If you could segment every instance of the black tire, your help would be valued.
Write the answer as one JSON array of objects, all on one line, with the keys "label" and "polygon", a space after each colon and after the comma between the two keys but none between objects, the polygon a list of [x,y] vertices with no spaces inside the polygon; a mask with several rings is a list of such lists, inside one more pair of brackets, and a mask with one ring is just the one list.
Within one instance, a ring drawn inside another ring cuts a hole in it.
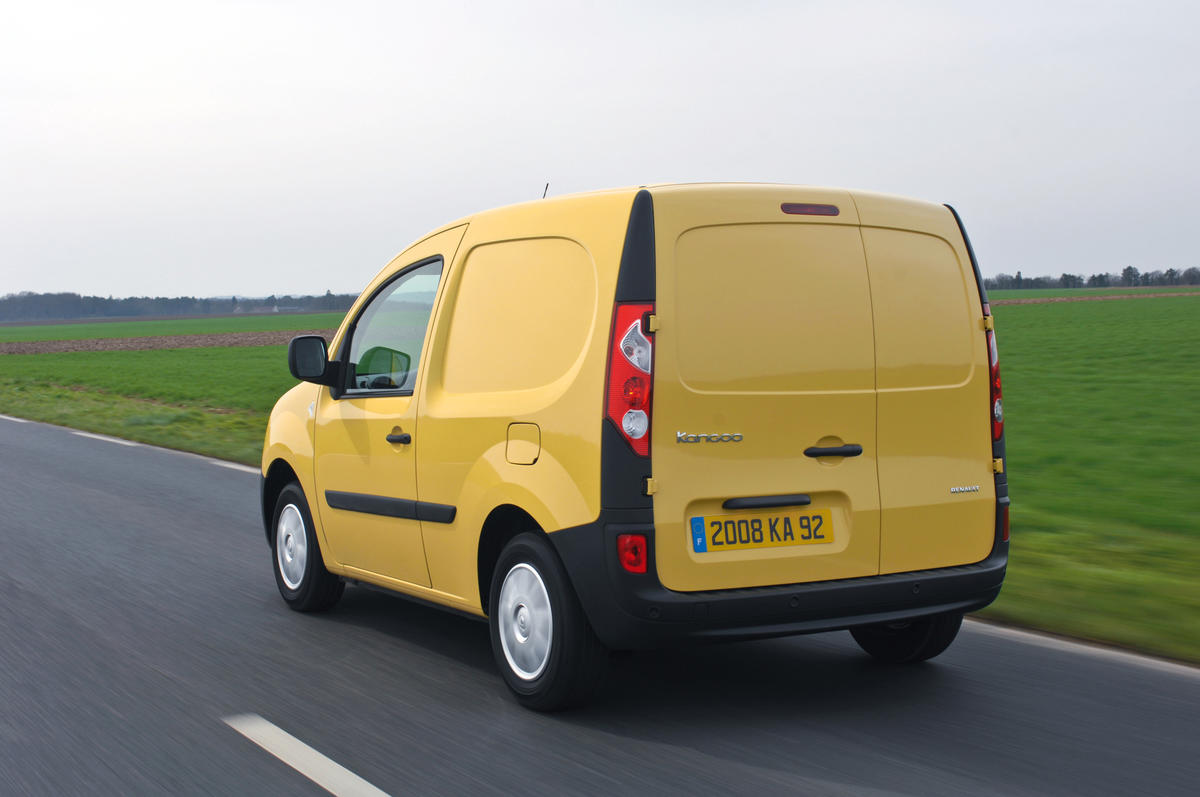
[{"label": "black tire", "polygon": [[856,627],[848,629],[861,648],[877,660],[891,664],[907,664],[931,659],[946,650],[956,637],[964,616],[958,613],[950,613],[914,619],[907,621]]},{"label": "black tire", "polygon": [[[523,706],[540,711],[555,711],[580,705],[588,700],[602,682],[607,668],[608,652],[596,636],[581,607],[577,596],[557,555],[541,533],[523,533],[511,540],[502,551],[493,570],[489,600],[489,625],[494,656],[505,683]],[[536,631],[531,631],[527,642],[520,639],[520,611],[523,607],[537,618],[528,624],[533,629],[541,627],[543,616],[537,599],[526,601],[516,585],[502,598],[506,581],[511,573],[514,585],[523,582],[544,587],[551,623],[548,635],[549,649],[543,657],[534,652]],[[523,654],[541,666],[521,672]],[[502,625],[509,630],[512,643],[506,643]],[[506,651],[506,644],[510,644],[511,654]]]},{"label": "black tire", "polygon": [[[294,482],[284,487],[277,500],[273,514],[271,541],[272,566],[281,596],[290,608],[304,612],[323,611],[335,605],[343,594],[345,586],[343,581],[326,570],[306,499],[300,485]],[[304,559],[300,563],[294,555],[300,543],[299,535],[302,531]],[[284,552],[280,551],[281,536],[284,540]],[[281,530],[281,522],[287,523],[287,528]],[[289,533],[296,539],[288,540]]]}]

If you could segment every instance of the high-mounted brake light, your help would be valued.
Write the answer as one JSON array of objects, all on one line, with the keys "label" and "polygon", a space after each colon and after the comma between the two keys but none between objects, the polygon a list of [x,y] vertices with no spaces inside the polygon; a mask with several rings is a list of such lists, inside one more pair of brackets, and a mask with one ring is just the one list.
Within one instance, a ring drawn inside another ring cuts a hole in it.
[{"label": "high-mounted brake light", "polygon": [[783,203],[780,208],[785,214],[800,215],[835,216],[839,215],[839,210],[837,206],[821,204],[795,203]]},{"label": "high-mounted brake light", "polygon": [[645,320],[654,310],[654,305],[645,303],[619,303],[615,305],[611,338],[605,411],[607,416],[617,427],[633,450],[641,456],[648,456],[652,383],[653,345]]}]

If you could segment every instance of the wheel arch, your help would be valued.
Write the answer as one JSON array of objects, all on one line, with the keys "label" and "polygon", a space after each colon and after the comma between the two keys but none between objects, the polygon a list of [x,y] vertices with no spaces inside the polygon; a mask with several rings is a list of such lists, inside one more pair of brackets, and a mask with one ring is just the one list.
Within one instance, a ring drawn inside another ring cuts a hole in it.
[{"label": "wheel arch", "polygon": [[508,542],[521,533],[532,532],[545,535],[545,531],[531,515],[523,509],[513,504],[503,504],[496,507],[489,513],[482,526],[479,539],[477,559],[480,606],[484,613],[488,612],[493,571],[501,553]]},{"label": "wheel arch", "polygon": [[290,483],[294,482],[299,483],[299,478],[293,468],[286,460],[276,459],[270,465],[262,482],[261,499],[261,507],[264,531],[269,545],[273,534],[272,523],[275,505],[282,490]]}]

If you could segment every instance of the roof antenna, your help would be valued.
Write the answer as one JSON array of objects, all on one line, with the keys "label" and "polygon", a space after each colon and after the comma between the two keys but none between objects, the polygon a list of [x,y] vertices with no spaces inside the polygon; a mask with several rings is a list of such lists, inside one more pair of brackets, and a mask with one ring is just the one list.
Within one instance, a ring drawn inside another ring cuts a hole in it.
[{"label": "roof antenna", "polygon": [[544,189],[543,196],[542,198],[545,199],[548,192],[549,182],[547,182]]}]

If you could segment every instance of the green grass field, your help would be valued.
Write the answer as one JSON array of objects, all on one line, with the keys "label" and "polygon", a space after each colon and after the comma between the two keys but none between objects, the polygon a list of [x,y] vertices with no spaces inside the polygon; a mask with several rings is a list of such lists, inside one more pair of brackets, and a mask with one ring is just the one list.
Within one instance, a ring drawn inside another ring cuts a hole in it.
[{"label": "green grass field", "polygon": [[62,353],[0,356],[0,412],[258,465],[267,417],[276,398],[296,383],[286,366],[286,346],[264,346]]},{"label": "green grass field", "polygon": [[1200,660],[1200,527],[1200,458],[1196,457],[1200,425],[1200,345],[1200,298],[1178,298],[1008,306],[995,309],[1004,389],[1012,506],[1012,559],[1004,591],[987,615],[1060,632],[1109,641],[1187,659]]},{"label": "green grass field", "polygon": [[[996,309],[1007,422],[1013,537],[1009,575],[1000,598],[984,616],[1200,662],[1200,528],[1200,457],[1196,456],[1200,425],[1200,298],[1175,298],[1004,306]],[[276,397],[294,383],[286,369],[284,346],[108,352],[0,356],[0,412],[256,464],[268,412]]]},{"label": "green grass field", "polygon": [[99,338],[136,337],[286,330],[325,329],[339,327],[345,313],[334,313],[257,315],[216,317],[200,317],[147,321],[103,321],[80,323],[13,326],[0,326],[0,342],[40,341],[45,340],[79,340]]},{"label": "green grass field", "polygon": [[1055,288],[1051,289],[988,290],[989,300],[1005,300],[1027,298],[1075,297],[1084,297],[1102,295],[1126,295],[1144,293],[1200,292],[1200,285],[1180,285],[1176,286],[1123,287],[1064,289]]}]

